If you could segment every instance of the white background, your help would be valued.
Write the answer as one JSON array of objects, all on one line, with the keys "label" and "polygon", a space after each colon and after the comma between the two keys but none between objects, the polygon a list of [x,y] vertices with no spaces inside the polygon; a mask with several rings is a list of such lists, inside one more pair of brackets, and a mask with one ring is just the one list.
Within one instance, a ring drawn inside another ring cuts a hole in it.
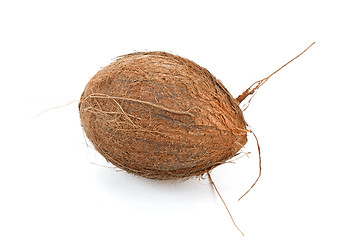
[{"label": "white background", "polygon": [[360,161],[358,150],[360,132],[359,127],[359,68],[360,64],[359,9],[356,1],[185,1],[1,1],[0,6],[0,74],[1,88],[0,149],[0,239],[241,239],[221,202],[207,179],[181,182],[161,182],[144,179],[114,170],[95,150],[87,146],[81,127],[76,103],[48,111],[34,118],[44,110],[78,100],[88,80],[99,70],[119,55],[141,50],[164,50],[184,56],[209,69],[236,97],[255,80],[262,79],[315,41],[315,45],[306,53],[274,76],[262,87],[244,114],[260,141],[263,161],[263,176],[253,190],[238,203],[237,198],[251,185],[257,175],[256,142],[250,137],[246,151],[253,152],[249,156],[236,160],[236,164],[224,164],[213,171],[213,178],[229,207],[237,223],[245,234],[245,239],[360,239],[359,177]]}]

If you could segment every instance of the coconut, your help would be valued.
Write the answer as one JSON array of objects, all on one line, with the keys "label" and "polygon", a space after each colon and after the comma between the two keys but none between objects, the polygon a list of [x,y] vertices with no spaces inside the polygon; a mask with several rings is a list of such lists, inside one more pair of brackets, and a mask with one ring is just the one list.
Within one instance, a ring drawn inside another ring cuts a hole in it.
[{"label": "coconut", "polygon": [[255,185],[261,174],[261,167],[260,146],[254,133],[249,129],[239,105],[250,96],[249,103],[258,90],[268,79],[311,47],[313,42],[308,48],[264,79],[255,82],[239,96],[235,99],[218,79],[213,76],[208,70],[185,58],[165,52],[139,52],[121,56],[109,65],[102,69],[90,79],[80,99],[79,108],[82,126],[87,136],[98,152],[114,165],[130,173],[152,179],[166,180],[171,179],[185,179],[202,175],[233,158],[246,143],[248,132],[253,133],[257,141],[259,154],[259,176],[251,187],[243,196]]},{"label": "coconut", "polygon": [[138,52],[122,56],[106,67],[100,70],[88,83],[81,97],[79,107],[82,126],[87,136],[98,152],[114,165],[130,173],[148,178],[161,180],[189,178],[196,176],[200,176],[234,157],[247,141],[247,124],[237,102],[221,82],[212,75],[208,70],[185,58],[164,52]]}]

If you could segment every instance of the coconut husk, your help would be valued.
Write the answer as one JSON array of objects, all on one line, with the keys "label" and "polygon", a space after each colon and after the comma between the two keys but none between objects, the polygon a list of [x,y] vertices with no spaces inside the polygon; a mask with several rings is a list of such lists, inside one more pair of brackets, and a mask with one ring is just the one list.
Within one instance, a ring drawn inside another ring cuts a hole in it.
[{"label": "coconut husk", "polygon": [[88,83],[80,99],[79,108],[82,126],[87,136],[98,152],[114,165],[130,173],[148,178],[161,180],[174,179],[184,179],[196,176],[200,176],[231,159],[247,143],[247,125],[237,102],[221,82],[212,75],[208,70],[185,58],[164,52],[139,52],[122,56],[106,67],[100,70]]}]

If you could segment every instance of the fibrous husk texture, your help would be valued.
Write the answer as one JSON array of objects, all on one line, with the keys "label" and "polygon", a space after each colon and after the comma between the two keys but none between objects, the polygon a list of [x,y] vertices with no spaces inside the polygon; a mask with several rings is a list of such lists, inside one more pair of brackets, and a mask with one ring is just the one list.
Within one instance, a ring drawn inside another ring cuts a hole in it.
[{"label": "fibrous husk texture", "polygon": [[115,61],[98,72],[88,83],[81,97],[79,108],[82,125],[87,136],[96,148],[109,162],[122,169],[134,174],[153,179],[180,179],[200,176],[235,156],[247,141],[246,123],[242,113],[236,102],[220,81],[215,78],[207,69],[203,68],[191,61],[175,55],[163,52],[139,52],[120,57]]}]

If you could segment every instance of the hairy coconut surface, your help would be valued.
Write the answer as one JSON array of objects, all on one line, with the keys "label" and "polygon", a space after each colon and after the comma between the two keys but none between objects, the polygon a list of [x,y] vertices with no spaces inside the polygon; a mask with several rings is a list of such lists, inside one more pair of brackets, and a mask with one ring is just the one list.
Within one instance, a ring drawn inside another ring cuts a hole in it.
[{"label": "hairy coconut surface", "polygon": [[247,141],[246,123],[237,102],[219,80],[218,80],[206,69],[185,58],[164,52],[139,52],[122,56],[112,63],[98,72],[88,83],[81,97],[79,107],[81,120],[84,131],[94,146],[109,162],[122,169],[134,174],[153,179],[179,179],[202,175],[217,166],[234,157]]}]

